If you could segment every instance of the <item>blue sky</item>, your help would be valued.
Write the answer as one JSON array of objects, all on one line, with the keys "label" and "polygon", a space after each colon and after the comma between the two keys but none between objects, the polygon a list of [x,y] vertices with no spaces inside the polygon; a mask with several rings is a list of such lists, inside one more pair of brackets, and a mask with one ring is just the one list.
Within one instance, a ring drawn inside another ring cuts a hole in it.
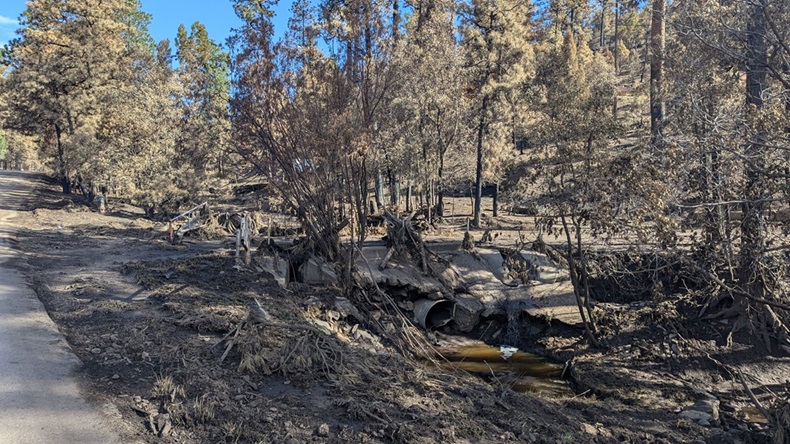
[{"label": "blue sky", "polygon": [[[230,0],[141,0],[143,10],[153,15],[149,29],[156,42],[168,37],[173,45],[178,25],[184,23],[188,30],[192,23],[199,21],[205,25],[211,38],[219,43],[224,43],[230,32],[231,28],[238,27],[241,22],[235,15]],[[15,37],[14,30],[18,28],[18,18],[26,7],[26,0],[0,0],[0,46],[4,45],[11,39]],[[290,0],[281,1],[276,8],[275,30],[278,35],[284,32],[291,3]]]}]

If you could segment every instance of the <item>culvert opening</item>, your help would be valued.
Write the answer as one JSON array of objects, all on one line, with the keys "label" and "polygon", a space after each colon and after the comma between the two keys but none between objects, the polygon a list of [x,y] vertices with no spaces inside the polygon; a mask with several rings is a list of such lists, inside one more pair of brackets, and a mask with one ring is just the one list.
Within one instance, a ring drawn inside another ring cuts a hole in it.
[{"label": "culvert opening", "polygon": [[424,328],[428,330],[440,328],[450,323],[453,319],[454,303],[448,300],[441,299],[437,300],[422,299],[415,302],[413,310],[415,321]]}]

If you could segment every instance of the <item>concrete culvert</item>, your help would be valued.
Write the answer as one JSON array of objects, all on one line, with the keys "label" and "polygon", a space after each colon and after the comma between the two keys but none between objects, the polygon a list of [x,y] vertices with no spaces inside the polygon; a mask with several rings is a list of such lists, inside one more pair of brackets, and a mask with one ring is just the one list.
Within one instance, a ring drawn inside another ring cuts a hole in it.
[{"label": "concrete culvert", "polygon": [[454,303],[445,299],[435,300],[423,299],[414,302],[414,320],[420,325],[428,330],[441,327],[449,323],[453,319]]}]

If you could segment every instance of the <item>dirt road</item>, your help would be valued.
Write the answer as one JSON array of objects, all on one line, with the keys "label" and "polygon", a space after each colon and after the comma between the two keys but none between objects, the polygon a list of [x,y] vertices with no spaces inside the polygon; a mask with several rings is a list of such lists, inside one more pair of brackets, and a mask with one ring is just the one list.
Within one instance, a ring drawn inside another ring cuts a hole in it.
[{"label": "dirt road", "polygon": [[33,291],[28,286],[20,273],[10,265],[16,254],[10,247],[13,235],[9,221],[22,216],[19,211],[35,187],[35,176],[22,173],[0,172],[0,413],[0,444],[40,443],[114,443],[122,441],[108,428],[108,419],[99,407],[88,403],[81,395],[75,373],[80,361],[73,353]]}]

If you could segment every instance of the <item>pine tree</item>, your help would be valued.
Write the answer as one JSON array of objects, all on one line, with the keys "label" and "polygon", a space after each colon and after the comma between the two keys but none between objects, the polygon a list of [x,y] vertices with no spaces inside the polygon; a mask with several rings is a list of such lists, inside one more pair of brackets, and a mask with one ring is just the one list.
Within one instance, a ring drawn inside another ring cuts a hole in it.
[{"label": "pine tree", "polygon": [[529,2],[521,0],[474,0],[463,7],[463,43],[467,60],[466,68],[469,86],[468,94],[473,102],[471,113],[476,133],[476,156],[475,193],[473,223],[476,227],[480,225],[482,188],[485,176],[497,154],[512,147],[513,121],[512,117],[519,104],[520,92],[533,72],[533,51],[530,41],[532,8]]},{"label": "pine tree", "polygon": [[223,173],[223,160],[227,154],[229,128],[228,105],[230,91],[229,68],[229,56],[219,45],[209,38],[207,30],[203,24],[196,22],[192,25],[189,35],[182,24],[178,29],[176,43],[176,58],[179,64],[176,76],[180,85],[180,104],[182,115],[178,145],[179,159],[190,165],[197,175],[203,177]]},{"label": "pine tree", "polygon": [[784,202],[775,197],[788,195],[787,123],[789,112],[786,101],[790,90],[790,76],[787,70],[789,13],[785,1],[761,0],[753,2],[704,2],[685,4],[676,26],[679,57],[691,61],[690,67],[674,62],[670,67],[678,92],[672,102],[689,116],[668,128],[666,136],[670,142],[693,140],[691,158],[699,161],[683,165],[689,172],[685,180],[694,185],[695,194],[675,197],[706,209],[704,256],[711,286],[722,290],[713,292],[704,300],[704,310],[711,319],[733,318],[732,333],[747,327],[761,338],[768,351],[777,346],[790,349],[790,319],[775,307],[787,303],[787,293],[782,284],[786,279],[786,269],[774,266],[782,261],[776,252],[786,248],[787,240],[778,234],[778,227],[787,227],[787,218],[778,215]]},{"label": "pine tree", "polygon": [[[456,29],[453,20],[455,3],[446,1],[435,1],[423,7],[405,23],[405,34],[401,40],[395,62],[400,75],[400,81],[392,92],[393,96],[390,106],[391,121],[385,122],[391,127],[388,146],[396,148],[386,148],[389,162],[388,173],[397,176],[390,179],[407,178],[407,192],[415,185],[420,185],[427,195],[429,215],[444,216],[444,190],[446,186],[448,165],[448,154],[455,154],[464,141],[464,114],[467,103],[464,94],[463,56],[460,47],[455,40]],[[411,202],[407,202],[407,208],[411,209]]]},{"label": "pine tree", "polygon": [[52,135],[57,149],[57,169],[64,193],[70,192],[72,177],[80,174],[79,168],[90,161],[85,147],[96,147],[97,121],[101,118],[103,106],[112,98],[120,99],[116,93],[131,73],[130,47],[139,34],[136,21],[129,20],[137,13],[138,2],[126,0],[97,1],[55,0],[35,0],[29,2],[22,19],[19,41],[8,56],[12,70],[7,82],[8,104],[10,108],[10,126],[32,132]]}]

